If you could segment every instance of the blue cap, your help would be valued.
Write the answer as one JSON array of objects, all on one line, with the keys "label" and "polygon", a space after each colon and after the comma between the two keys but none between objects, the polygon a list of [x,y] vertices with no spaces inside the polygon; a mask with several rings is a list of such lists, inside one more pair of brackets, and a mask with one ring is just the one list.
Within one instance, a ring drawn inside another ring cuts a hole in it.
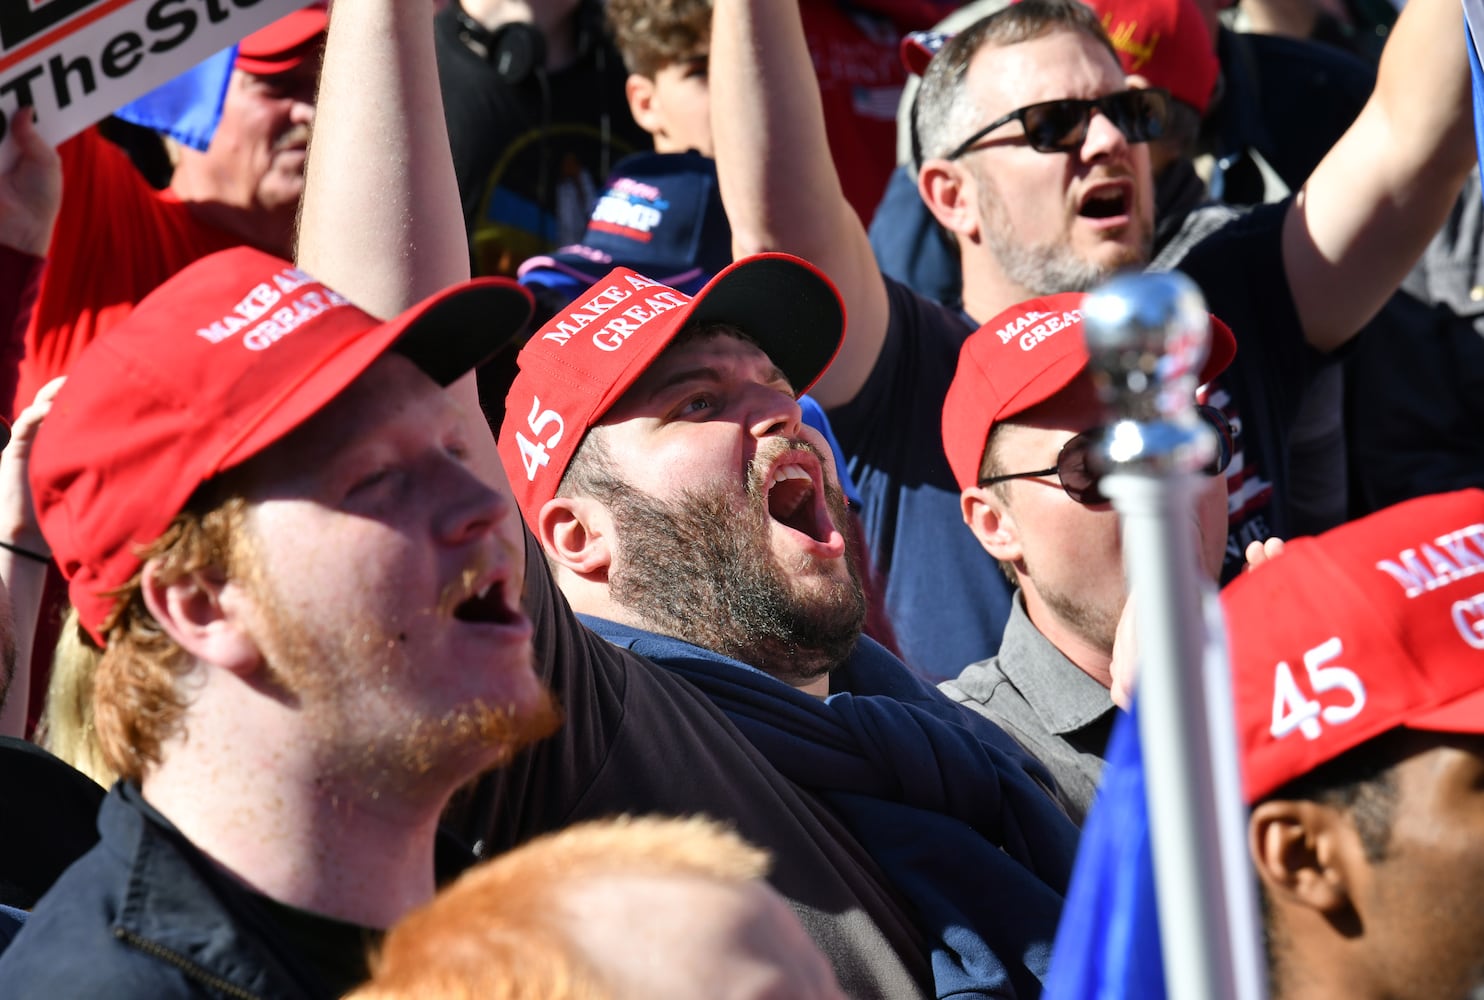
[{"label": "blue cap", "polygon": [[626,267],[687,294],[693,294],[732,261],[731,234],[720,198],[714,160],[692,151],[684,153],[640,153],[621,160],[591,213],[582,242],[524,262],[517,273],[522,284],[571,289],[572,296],[604,277],[615,267]]}]

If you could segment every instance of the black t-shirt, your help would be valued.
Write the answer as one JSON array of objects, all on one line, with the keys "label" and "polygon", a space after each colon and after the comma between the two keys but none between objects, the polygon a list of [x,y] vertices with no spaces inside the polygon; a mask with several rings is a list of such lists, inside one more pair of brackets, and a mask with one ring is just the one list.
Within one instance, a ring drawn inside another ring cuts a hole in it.
[{"label": "black t-shirt", "polygon": [[495,785],[495,826],[489,831],[463,831],[467,840],[486,839],[491,853],[507,850],[534,836],[582,820],[625,814],[707,815],[732,825],[742,837],[772,852],[771,882],[798,912],[807,930],[832,962],[843,989],[853,998],[904,998],[921,995],[930,979],[924,943],[876,863],[824,805],[784,778],[701,692],[646,660],[607,642],[580,625],[552,580],[540,550],[528,534],[525,604],[535,626],[540,669],[563,707],[566,721],[557,734],[521,754],[489,778]]},{"label": "black t-shirt", "polygon": [[0,903],[29,911],[64,871],[99,840],[95,817],[106,792],[90,778],[36,745],[18,738],[0,736],[0,827]]},{"label": "black t-shirt", "polygon": [[975,327],[963,315],[927,300],[891,279],[886,280],[891,315],[881,353],[863,389],[848,403],[828,412],[863,502],[862,519],[871,554],[885,579],[885,599],[905,660],[934,682],[956,676],[964,665],[987,658],[997,650],[1010,611],[1011,585],[962,520],[959,492],[942,446],[942,405],[956,369],[959,349]]},{"label": "black t-shirt", "polygon": [[1176,267],[1199,285],[1211,313],[1226,322],[1236,336],[1238,351],[1230,367],[1209,386],[1205,401],[1224,409],[1237,431],[1236,454],[1228,471],[1229,503],[1229,536],[1223,568],[1223,582],[1241,572],[1245,547],[1253,540],[1291,536],[1286,504],[1274,501],[1287,495],[1289,434],[1306,390],[1316,371],[1329,360],[1307,343],[1295,308],[1284,268],[1281,242],[1283,225],[1290,200],[1258,207],[1225,225],[1191,249]]},{"label": "black t-shirt", "polygon": [[612,166],[629,153],[651,148],[651,138],[632,119],[623,90],[627,74],[618,53],[601,33],[592,29],[575,62],[558,72],[535,71],[513,82],[461,42],[451,6],[435,17],[435,41],[447,127],[472,250],[475,273],[513,275],[525,258],[580,241],[593,203]]},{"label": "black t-shirt", "polygon": [[325,988],[325,995],[340,997],[369,978],[368,957],[383,935],[379,931],[293,907],[257,893],[247,893],[252,903],[260,909],[267,923],[276,931],[274,938],[284,942],[292,942],[294,963]]}]

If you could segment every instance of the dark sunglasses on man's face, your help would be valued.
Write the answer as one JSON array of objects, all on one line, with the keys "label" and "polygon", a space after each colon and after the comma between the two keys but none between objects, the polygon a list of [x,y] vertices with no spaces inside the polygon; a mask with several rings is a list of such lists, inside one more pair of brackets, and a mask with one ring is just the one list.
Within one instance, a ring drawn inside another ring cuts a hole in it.
[{"label": "dark sunglasses on man's face", "polygon": [[[1063,489],[1072,500],[1083,505],[1097,505],[1109,502],[1099,490],[1099,477],[1089,462],[1089,451],[1102,437],[1105,429],[1099,428],[1078,434],[1068,440],[1059,451],[1056,466],[1036,471],[998,475],[981,479],[977,485],[983,487],[1014,479],[1058,476]],[[1218,448],[1215,458],[1201,471],[1208,476],[1216,476],[1227,469],[1234,452],[1234,431],[1221,411],[1212,406],[1202,405],[1197,407],[1198,416],[1217,432]]]},{"label": "dark sunglasses on man's face", "polygon": [[1164,134],[1168,116],[1170,95],[1163,89],[1128,89],[1093,99],[1063,99],[1028,105],[1003,116],[973,134],[945,158],[952,161],[964,155],[991,132],[1012,121],[1020,121],[1028,144],[1036,151],[1044,153],[1075,151],[1085,140],[1093,111],[1098,109],[1115,125],[1129,143],[1143,143],[1159,138]]}]

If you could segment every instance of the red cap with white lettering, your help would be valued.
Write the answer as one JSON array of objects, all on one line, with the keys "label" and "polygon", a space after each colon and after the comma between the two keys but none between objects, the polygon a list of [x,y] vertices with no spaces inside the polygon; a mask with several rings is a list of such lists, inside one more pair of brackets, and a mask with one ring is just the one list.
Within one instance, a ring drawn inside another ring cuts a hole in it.
[{"label": "red cap with white lettering", "polygon": [[[942,423],[944,452],[961,491],[977,484],[988,437],[993,425],[1045,401],[1070,384],[1089,360],[1083,335],[1081,306],[1085,293],[1067,292],[1024,301],[1003,311],[974,332],[962,346],[955,375],[945,397]],[[1199,380],[1203,385],[1225,369],[1235,355],[1237,345],[1228,326],[1211,315],[1211,337]]]},{"label": "red cap with white lettering", "polygon": [[450,384],[519,333],[532,311],[530,295],[512,280],[484,278],[445,290],[385,323],[285,261],[250,248],[234,248],[199,260],[164,283],[80,355],[37,435],[29,468],[38,517],[83,625],[97,641],[116,602],[108,593],[124,586],[142,565],[135,552],[159,538],[202,483],[260,453],[318,412],[391,348],[406,356],[440,384]]},{"label": "red cap with white lettering", "polygon": [[529,525],[535,526],[542,506],[553,497],[582,439],[684,328],[726,325],[738,329],[762,349],[801,395],[813,384],[837,354],[844,334],[844,308],[830,279],[803,260],[786,254],[768,253],[741,259],[721,271],[693,298],[626,268],[617,268],[559,312],[530,338],[518,357],[519,372],[508,393],[498,446],[514,493]]},{"label": "red cap with white lettering", "polygon": [[1484,734],[1484,491],[1472,489],[1409,500],[1313,537],[1288,541],[1284,553],[1238,578],[1223,591],[1246,797],[1251,803],[1372,738],[1395,728]]}]

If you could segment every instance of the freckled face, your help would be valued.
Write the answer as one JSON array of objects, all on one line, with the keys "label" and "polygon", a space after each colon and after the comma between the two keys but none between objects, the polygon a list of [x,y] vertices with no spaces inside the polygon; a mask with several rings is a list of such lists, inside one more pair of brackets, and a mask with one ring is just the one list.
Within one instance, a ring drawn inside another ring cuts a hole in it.
[{"label": "freckled face", "polygon": [[381,359],[327,408],[254,462],[269,471],[248,497],[253,571],[243,583],[262,612],[256,635],[268,666],[301,698],[308,738],[322,742],[326,756],[347,766],[416,774],[445,767],[461,776],[498,760],[515,746],[550,731],[556,722],[548,693],[532,671],[531,624],[520,610],[523,534],[509,490],[492,490],[471,471],[459,412],[443,391],[407,359],[390,354]]}]

